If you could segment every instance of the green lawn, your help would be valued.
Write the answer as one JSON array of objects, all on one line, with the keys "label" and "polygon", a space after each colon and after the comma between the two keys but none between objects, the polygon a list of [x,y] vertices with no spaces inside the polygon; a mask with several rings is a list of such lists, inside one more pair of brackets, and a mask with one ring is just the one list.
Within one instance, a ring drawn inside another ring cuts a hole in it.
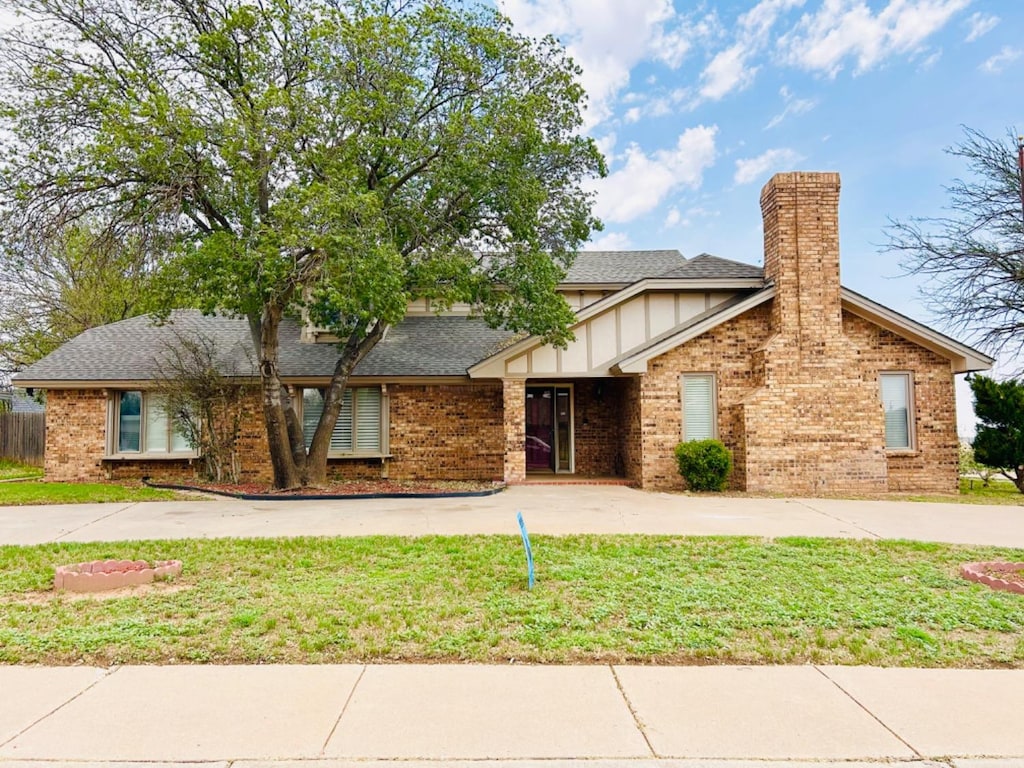
[{"label": "green lawn", "polygon": [[4,480],[28,478],[37,478],[43,476],[43,468],[19,463],[9,459],[0,458],[0,481]]},{"label": "green lawn", "polygon": [[[1024,551],[884,541],[616,536],[534,537],[538,584],[527,591],[521,541],[507,536],[409,538],[212,540],[0,547],[0,663],[313,663],[382,660],[409,661],[639,662],[821,663],[968,667],[1024,667],[1024,596],[995,591],[957,577],[957,567],[965,561],[1005,558],[1024,561]],[[104,558],[173,558],[183,559],[185,572],[172,583],[103,598],[56,594],[50,589],[54,565]]]},{"label": "green lawn", "polygon": [[169,500],[181,497],[172,491],[141,486],[122,485],[110,483],[55,483],[30,481],[0,483],[0,505],[64,504],[106,502],[123,502]]},{"label": "green lawn", "polygon": [[1003,478],[991,478],[987,487],[982,480],[975,478],[960,478],[960,492],[962,496],[972,501],[976,500],[980,503],[993,504],[1024,504],[1024,496],[1013,483]]}]

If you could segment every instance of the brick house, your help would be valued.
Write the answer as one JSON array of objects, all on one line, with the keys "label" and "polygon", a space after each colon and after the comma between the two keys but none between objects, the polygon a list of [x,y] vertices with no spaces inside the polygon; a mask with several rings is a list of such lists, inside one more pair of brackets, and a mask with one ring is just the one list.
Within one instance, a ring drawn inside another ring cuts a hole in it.
[{"label": "brick house", "polygon": [[[993,359],[839,285],[838,174],[797,172],[776,175],[761,192],[765,239],[763,268],[706,255],[686,260],[677,251],[583,252],[560,288],[577,313],[574,340],[564,350],[489,328],[462,307],[440,316],[419,301],[356,368],[332,442],[331,469],[344,477],[522,480],[535,473],[624,478],[640,488],[683,488],[672,452],[679,440],[718,437],[734,452],[733,488],[757,492],[813,493],[903,490],[953,491],[956,487],[958,450],[953,374],[991,368]],[[179,310],[165,327],[139,317],[87,331],[15,377],[19,386],[47,389],[47,478],[86,479],[191,475],[195,456],[162,414],[154,384],[160,354],[179,332],[214,338],[230,372],[251,371],[251,343],[245,321]],[[282,326],[280,368],[306,424],[315,427],[322,388],[333,370],[336,347],[315,330],[293,321]],[[254,398],[241,442],[244,475],[255,480],[270,480],[259,402]]]}]

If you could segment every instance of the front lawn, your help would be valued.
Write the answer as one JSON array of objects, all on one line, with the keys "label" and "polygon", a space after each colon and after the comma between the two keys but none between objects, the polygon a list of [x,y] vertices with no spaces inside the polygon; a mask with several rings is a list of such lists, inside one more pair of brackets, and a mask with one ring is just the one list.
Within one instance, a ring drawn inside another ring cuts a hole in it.
[{"label": "front lawn", "polygon": [[20,463],[10,459],[0,458],[0,481],[16,479],[33,479],[43,476],[43,468]]},{"label": "front lawn", "polygon": [[[410,537],[168,541],[0,547],[0,663],[93,664],[132,663],[329,663],[378,660],[508,662],[805,663],[1024,668],[1024,596],[992,590],[958,577],[957,567],[968,560],[1024,559],[1024,551],[887,541],[616,536],[533,537],[539,583],[527,591],[521,541],[508,536]],[[50,590],[55,565],[102,558],[182,559],[185,572],[173,582],[105,596],[79,596]]]},{"label": "front lawn", "polygon": [[70,483],[29,481],[0,483],[0,506],[10,505],[65,504],[109,502],[127,502],[171,500],[182,497],[173,491],[149,488],[141,485],[125,485],[110,483]]},{"label": "front lawn", "polygon": [[960,493],[969,500],[989,504],[1024,504],[1024,496],[1013,483],[1004,478],[991,478],[987,486],[979,478],[960,478]]}]

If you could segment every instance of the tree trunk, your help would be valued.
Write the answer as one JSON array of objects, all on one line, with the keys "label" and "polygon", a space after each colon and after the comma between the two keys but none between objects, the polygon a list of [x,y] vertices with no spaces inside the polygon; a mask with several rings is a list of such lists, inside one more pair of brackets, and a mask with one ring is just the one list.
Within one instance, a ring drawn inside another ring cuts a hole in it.
[{"label": "tree trunk", "polygon": [[343,403],[344,393],[350,374],[355,367],[376,344],[382,339],[387,326],[378,320],[366,335],[361,337],[353,335],[347,340],[336,363],[329,386],[326,391],[323,410],[310,446],[305,468],[305,481],[311,485],[322,485],[326,483],[326,469],[331,436],[334,430]]},{"label": "tree trunk", "polygon": [[[283,312],[282,308],[272,305],[265,305],[260,316],[250,315],[249,324],[255,347],[258,351],[263,410],[275,488],[284,489],[299,487],[303,482],[302,469],[305,461],[297,462],[287,424],[285,394],[280,377],[278,363],[278,331]],[[290,402],[286,406],[292,408]]]}]

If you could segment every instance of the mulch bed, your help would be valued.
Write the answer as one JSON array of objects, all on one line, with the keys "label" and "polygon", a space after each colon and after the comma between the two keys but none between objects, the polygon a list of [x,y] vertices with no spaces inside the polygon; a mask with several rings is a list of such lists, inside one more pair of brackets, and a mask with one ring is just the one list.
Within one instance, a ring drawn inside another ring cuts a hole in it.
[{"label": "mulch bed", "polygon": [[477,496],[488,495],[502,491],[505,486],[500,482],[445,481],[421,482],[378,480],[365,480],[337,482],[320,487],[308,487],[282,490],[273,488],[261,483],[220,484],[196,482],[185,484],[178,481],[161,482],[155,479],[147,479],[146,484],[152,486],[204,492],[249,499],[340,499],[347,498]]}]

